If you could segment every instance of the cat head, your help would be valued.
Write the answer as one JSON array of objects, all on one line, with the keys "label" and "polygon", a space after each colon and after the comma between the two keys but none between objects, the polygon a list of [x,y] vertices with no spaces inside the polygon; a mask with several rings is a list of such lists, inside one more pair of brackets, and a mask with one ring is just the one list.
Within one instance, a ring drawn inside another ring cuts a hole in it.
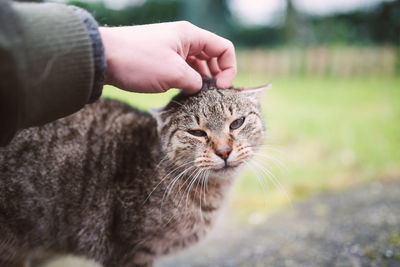
[{"label": "cat head", "polygon": [[265,132],[264,121],[261,112],[261,98],[270,85],[256,88],[242,88],[220,89],[216,87],[215,81],[205,80],[202,89],[195,95],[187,95],[180,93],[171,100],[167,106],[155,114],[158,124],[158,128],[162,143],[162,148],[170,162],[177,167],[182,166],[188,168],[206,170],[217,173],[221,172],[234,171],[252,157],[254,150],[263,143]]}]

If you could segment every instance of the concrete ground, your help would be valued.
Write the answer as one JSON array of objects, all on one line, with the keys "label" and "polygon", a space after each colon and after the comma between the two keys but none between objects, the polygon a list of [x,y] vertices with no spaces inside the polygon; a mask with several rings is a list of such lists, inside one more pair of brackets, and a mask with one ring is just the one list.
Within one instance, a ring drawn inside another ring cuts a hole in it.
[{"label": "concrete ground", "polygon": [[160,260],[156,265],[157,267],[188,266],[352,266],[400,266],[400,182],[395,180],[390,182],[375,182],[342,192],[322,195],[314,197],[299,203],[270,217],[256,227],[233,225],[222,220],[212,235],[202,243],[179,254]]}]

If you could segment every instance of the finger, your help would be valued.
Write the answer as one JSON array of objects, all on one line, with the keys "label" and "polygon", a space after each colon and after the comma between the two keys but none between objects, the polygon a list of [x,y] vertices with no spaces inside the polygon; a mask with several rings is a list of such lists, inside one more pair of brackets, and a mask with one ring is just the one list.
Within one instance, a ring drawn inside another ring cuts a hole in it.
[{"label": "finger", "polygon": [[177,65],[178,66],[176,73],[173,74],[175,75],[171,75],[171,80],[169,84],[169,87],[182,89],[185,93],[190,94],[191,94],[195,93],[201,89],[202,85],[202,79],[200,74],[195,70],[185,61],[180,57],[179,57]]},{"label": "finger", "polygon": [[218,64],[217,58],[214,57],[207,61],[207,64],[212,76],[212,77],[216,77],[221,71]]},{"label": "finger", "polygon": [[195,70],[203,77],[212,77],[211,73],[207,65],[206,61],[202,60],[200,60],[197,58],[193,56],[191,56],[186,60],[191,67]]},{"label": "finger", "polygon": [[221,72],[216,76],[217,80],[217,85],[221,87],[225,88],[229,87],[232,83],[235,76],[237,72],[237,68],[235,50],[233,44],[228,40],[205,30],[198,28],[198,31],[188,31],[186,37],[186,41],[190,43],[190,49],[188,55],[198,55],[203,51],[206,55],[210,57],[214,57],[218,58],[218,65]]},{"label": "finger", "polygon": [[225,69],[213,77],[216,79],[216,83],[217,87],[222,88],[227,88],[231,87],[234,79],[237,73],[236,69]]},{"label": "finger", "polygon": [[207,60],[206,61],[210,59],[211,58],[202,51],[197,55],[196,54],[196,58],[203,60]]}]

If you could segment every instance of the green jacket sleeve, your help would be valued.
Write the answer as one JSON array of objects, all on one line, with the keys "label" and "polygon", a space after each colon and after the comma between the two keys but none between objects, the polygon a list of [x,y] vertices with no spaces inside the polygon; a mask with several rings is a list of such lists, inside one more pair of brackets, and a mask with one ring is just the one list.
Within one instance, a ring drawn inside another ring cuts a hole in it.
[{"label": "green jacket sleeve", "polygon": [[94,62],[93,62],[91,41],[84,24],[74,12],[65,5],[57,4],[16,3],[0,0],[0,146],[8,143],[18,130],[32,126],[40,125],[73,113],[89,102],[94,78]]}]

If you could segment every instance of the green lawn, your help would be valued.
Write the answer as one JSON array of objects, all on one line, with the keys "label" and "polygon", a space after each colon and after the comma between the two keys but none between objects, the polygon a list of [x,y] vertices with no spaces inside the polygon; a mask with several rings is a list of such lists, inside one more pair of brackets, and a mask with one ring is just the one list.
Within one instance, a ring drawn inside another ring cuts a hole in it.
[{"label": "green lawn", "polygon": [[[238,75],[234,84],[239,86],[264,84],[271,81],[274,87],[264,98],[264,112],[270,138],[266,139],[266,144],[278,150],[263,150],[275,158],[274,162],[265,162],[261,165],[272,165],[272,172],[285,188],[289,197],[293,201],[319,192],[337,190],[376,179],[400,179],[400,78],[373,78],[369,77],[349,79],[331,78],[284,78],[270,79],[266,77],[255,77],[251,75]],[[288,203],[284,192],[269,179],[269,190],[264,192],[252,170],[247,170],[243,174],[236,187],[231,203],[240,218],[244,218],[251,213],[256,212],[264,214]],[[142,95],[118,91],[106,87],[103,96],[120,99],[144,110],[164,105],[175,91],[157,95]],[[274,166],[279,164],[277,160],[285,166],[280,168]],[[261,157],[256,161],[260,163],[266,158]],[[254,172],[261,174],[260,169]]]}]

